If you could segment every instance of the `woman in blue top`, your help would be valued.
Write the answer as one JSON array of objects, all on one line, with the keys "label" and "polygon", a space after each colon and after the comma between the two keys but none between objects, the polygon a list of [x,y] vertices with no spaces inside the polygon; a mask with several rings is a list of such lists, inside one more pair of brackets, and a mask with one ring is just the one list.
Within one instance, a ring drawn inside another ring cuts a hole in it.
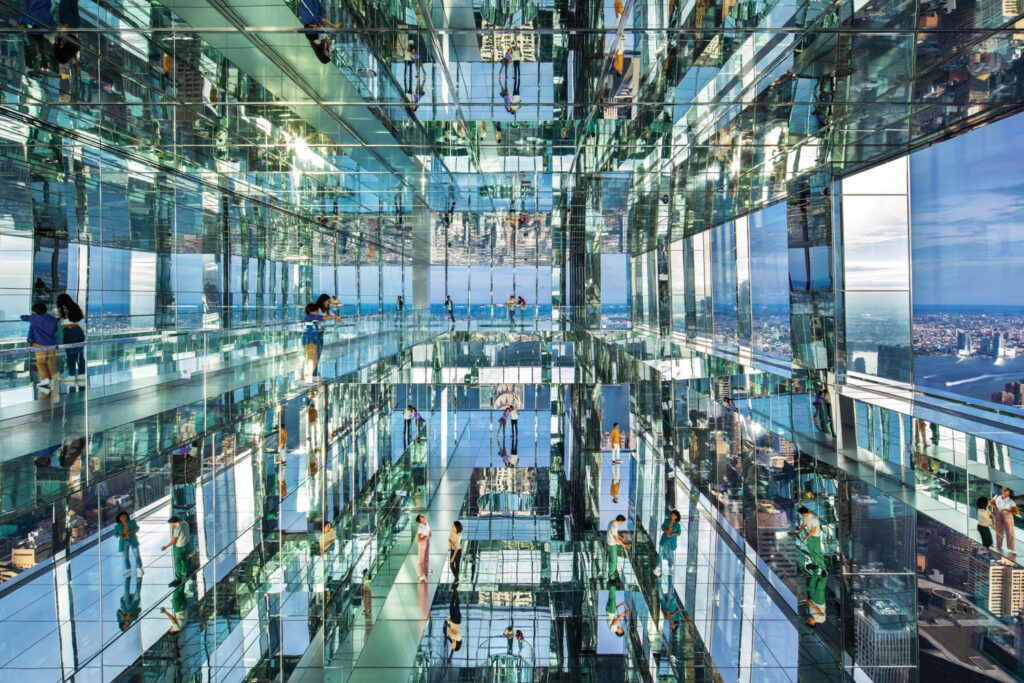
[{"label": "woman in blue top", "polygon": [[677,539],[681,532],[681,514],[676,510],[672,510],[663,523],[661,527],[663,534],[660,540],[659,545],[658,564],[654,570],[654,574],[659,577],[662,573],[661,566],[663,561],[667,561],[669,568],[674,567],[674,556],[677,546]]},{"label": "woman in blue top", "polygon": [[[317,308],[324,321],[329,320],[341,321],[338,316],[331,314],[330,309],[331,305],[339,303],[336,299],[326,294],[321,294],[315,302]],[[319,376],[318,362],[321,357],[324,344],[324,332],[323,325],[321,325],[317,342],[317,366],[314,367],[313,376]]]},{"label": "woman in blue top", "polygon": [[119,540],[118,549],[123,555],[124,563],[124,577],[130,577],[131,570],[130,553],[134,550],[138,577],[141,578],[144,574],[137,535],[139,528],[136,522],[132,520],[127,512],[122,510],[117,514],[115,526],[115,533]]},{"label": "woman in blue top", "polygon": [[[322,15],[319,0],[301,0],[300,19],[305,29],[316,29],[328,26],[339,29],[341,23],[331,22]],[[325,64],[331,62],[331,52],[332,43],[326,32],[319,30],[306,30],[305,34],[313,50],[320,62]]]}]

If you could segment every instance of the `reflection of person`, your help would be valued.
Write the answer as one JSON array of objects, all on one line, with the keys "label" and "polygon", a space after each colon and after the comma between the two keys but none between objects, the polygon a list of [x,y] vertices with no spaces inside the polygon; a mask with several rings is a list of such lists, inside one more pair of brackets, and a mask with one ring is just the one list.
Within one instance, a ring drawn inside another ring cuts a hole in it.
[{"label": "reflection of person", "polygon": [[512,48],[510,47],[506,49],[506,50],[501,60],[501,65],[499,71],[499,76],[507,78],[507,73],[508,67],[512,60]]},{"label": "reflection of person", "polygon": [[507,408],[504,408],[502,414],[499,419],[498,424],[498,431],[503,439],[506,434],[506,429],[509,416],[509,412]]},{"label": "reflection of person", "polygon": [[804,599],[804,603],[807,607],[809,612],[809,616],[805,623],[811,627],[816,627],[826,621],[826,594],[827,576],[824,570],[820,568],[812,571],[812,575],[808,582],[808,596]]},{"label": "reflection of person", "polygon": [[364,617],[368,623],[372,620],[372,593],[371,576],[368,571],[364,568],[362,576],[361,594],[362,598],[363,610]]},{"label": "reflection of person", "polygon": [[184,581],[188,574],[188,556],[190,532],[189,527],[176,516],[171,516],[168,521],[171,527],[171,541],[160,548],[164,550],[173,545],[173,562],[174,580],[168,584],[172,587],[177,587]]},{"label": "reflection of person", "polygon": [[422,434],[425,429],[425,419],[418,410],[414,408],[414,419],[416,426],[417,431],[416,436],[418,441],[422,435]]},{"label": "reflection of person", "polygon": [[172,625],[169,629],[169,633],[178,633],[183,629],[187,621],[187,604],[184,587],[183,585],[176,588],[172,593],[172,612],[165,607],[161,607],[161,612],[170,619]]},{"label": "reflection of person", "polygon": [[923,420],[919,418],[914,418],[914,443],[915,447],[925,446],[928,440],[927,435],[927,423]]},{"label": "reflection of person", "polygon": [[[46,303],[38,302],[32,305],[32,314],[20,316],[21,320],[29,323],[29,329],[26,341],[33,347],[53,347],[56,343],[57,319],[47,313]],[[56,351],[52,348],[47,348],[34,353],[40,378],[39,385],[41,389],[47,390],[51,388],[51,381],[56,380]]]},{"label": "reflection of person", "polygon": [[127,630],[128,628],[139,615],[141,611],[141,597],[140,599],[142,581],[140,576],[137,580],[136,589],[133,594],[130,589],[131,577],[125,577],[124,589],[116,615],[119,628],[122,632]]},{"label": "reflection of person", "polygon": [[411,426],[413,417],[415,413],[415,409],[410,403],[403,412],[404,426],[403,439],[407,445],[411,438]]},{"label": "reflection of person", "polygon": [[319,341],[322,333],[323,323],[323,316],[319,314],[319,310],[316,304],[310,303],[305,306],[304,328],[301,341],[304,351],[303,382],[313,382],[317,372],[319,356]]},{"label": "reflection of person", "polygon": [[455,521],[452,526],[448,539],[449,551],[449,565],[453,576],[452,586],[457,587],[459,583],[460,568],[462,553],[461,545],[462,539],[462,525],[460,521]]},{"label": "reflection of person", "polygon": [[510,294],[505,303],[508,311],[508,318],[510,323],[514,324],[515,320],[515,312],[516,300],[514,296]]},{"label": "reflection of person", "polygon": [[[338,305],[341,303],[336,298],[324,293],[319,296],[315,302],[324,321],[328,320],[341,321],[340,317],[331,313],[330,308],[333,305]],[[323,357],[324,335],[324,327],[321,325],[317,341],[317,353],[318,361]],[[314,377],[319,375],[318,365],[314,372]]]},{"label": "reflection of person", "polygon": [[[82,310],[68,294],[62,293],[57,298],[57,307],[60,317],[63,335],[63,344],[68,345],[79,344],[85,340],[84,332],[79,324],[84,318]],[[86,381],[86,369],[83,349],[80,345],[65,349],[66,361],[67,382],[74,384]]]},{"label": "reflection of person", "polygon": [[65,64],[75,58],[79,51],[79,44],[73,39],[73,34],[68,32],[80,28],[81,24],[78,0],[60,0],[58,10],[58,20],[59,30],[54,42],[54,53],[58,64]]},{"label": "reflection of person", "polygon": [[610,583],[608,597],[606,604],[606,621],[609,629],[618,636],[624,636],[625,632],[626,617],[628,616],[629,612],[626,601],[617,604],[617,593],[615,585]]},{"label": "reflection of person", "polygon": [[429,550],[431,530],[424,515],[420,514],[416,519],[419,526],[417,530],[418,552],[418,578],[420,583],[425,583],[427,579],[427,574],[432,572],[429,568]]},{"label": "reflection of person", "polygon": [[453,307],[453,303],[449,295],[446,295],[445,299],[444,304],[449,320],[453,325],[455,322]]},{"label": "reflection of person", "polygon": [[131,571],[130,554],[134,553],[136,564],[137,575],[140,579],[144,574],[137,535],[139,528],[136,522],[131,519],[127,511],[122,510],[116,515],[115,534],[118,539],[118,550],[122,553],[124,568],[123,576],[126,578],[130,577]]},{"label": "reflection of person", "polygon": [[510,56],[513,66],[513,76],[514,80],[518,81],[520,77],[520,63],[522,59],[522,51],[517,42],[515,42],[510,52]]},{"label": "reflection of person", "polygon": [[801,506],[798,510],[799,514],[803,517],[803,521],[797,531],[798,538],[806,544],[807,549],[812,564],[819,568],[824,568],[824,559],[821,548],[821,533],[820,522],[817,516],[812,513],[807,507]]},{"label": "reflection of person", "polygon": [[612,498],[613,503],[618,503],[618,498],[620,487],[621,479],[613,473],[613,477],[611,481],[611,485],[610,494]]},{"label": "reflection of person", "polygon": [[990,507],[994,509],[993,519],[996,535],[995,545],[998,550],[1002,549],[1004,536],[1006,540],[1006,547],[1011,554],[1015,554],[1014,517],[1019,511],[1014,500],[1012,490],[1004,486],[1000,495],[993,498],[990,502]]},{"label": "reflection of person", "polygon": [[452,591],[452,594],[449,605],[449,616],[445,622],[445,637],[446,643],[450,643],[450,652],[454,652],[460,649],[462,644],[461,625],[462,618],[458,591]]},{"label": "reflection of person", "polygon": [[[340,28],[340,23],[331,22],[322,15],[319,0],[300,0],[300,19],[305,29],[316,29],[326,27]],[[305,34],[314,52],[321,63],[325,64],[331,62],[331,52],[332,42],[325,31],[319,30],[306,30]]]},{"label": "reflection of person", "polygon": [[622,16],[624,8],[623,1],[621,0],[614,0],[614,8],[616,20],[618,20]]},{"label": "reflection of person", "polygon": [[814,407],[814,418],[816,425],[821,432],[833,436],[835,435],[832,425],[831,406],[825,393],[824,390],[819,390],[816,395],[813,403]]},{"label": "reflection of person", "polygon": [[983,545],[986,549],[992,546],[992,533],[991,529],[993,522],[993,517],[988,508],[989,502],[985,496],[981,496],[976,500],[977,514],[977,529]]},{"label": "reflection of person", "polygon": [[678,510],[672,510],[663,523],[661,527],[663,534],[659,542],[659,551],[657,563],[654,573],[656,576],[660,576],[662,571],[661,566],[663,562],[667,562],[670,572],[674,565],[674,559],[677,546],[677,540],[679,535],[681,535],[681,515]]},{"label": "reflection of person", "polygon": [[621,434],[618,422],[614,422],[610,435],[610,442],[612,454],[612,464],[617,466],[621,464],[620,452],[621,442]]},{"label": "reflection of person", "polygon": [[619,535],[619,528],[626,520],[625,516],[620,514],[613,520],[608,525],[606,536],[606,541],[608,548],[608,563],[609,578],[614,577],[617,573],[617,568],[618,550],[620,546],[627,549],[629,547]]}]

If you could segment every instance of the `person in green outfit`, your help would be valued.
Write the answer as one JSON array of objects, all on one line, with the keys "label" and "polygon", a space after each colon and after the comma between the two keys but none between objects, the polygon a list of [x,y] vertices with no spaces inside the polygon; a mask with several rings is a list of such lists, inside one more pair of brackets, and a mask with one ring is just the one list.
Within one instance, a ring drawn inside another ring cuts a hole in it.
[{"label": "person in green outfit", "polygon": [[617,566],[618,550],[620,546],[628,549],[628,545],[620,536],[618,531],[620,526],[626,522],[625,515],[618,515],[615,519],[610,522],[607,530],[606,541],[608,548],[608,564],[609,578],[614,577],[617,573]]},{"label": "person in green outfit", "polygon": [[168,521],[171,526],[171,541],[162,547],[162,551],[173,545],[174,580],[167,585],[171,587],[178,587],[188,575],[188,559],[190,532],[188,526],[181,521],[177,516],[172,516]]},{"label": "person in green outfit", "polygon": [[821,547],[821,529],[820,520],[806,506],[801,506],[797,511],[803,518],[801,525],[797,530],[797,535],[799,539],[806,544],[807,550],[812,564],[817,568],[825,569],[825,563]]},{"label": "person in green outfit", "polygon": [[625,632],[626,620],[629,614],[629,611],[626,600],[620,603],[617,602],[617,592],[614,584],[609,584],[608,598],[606,602],[606,620],[609,630],[619,637],[624,636]]},{"label": "person in green outfit", "polygon": [[130,556],[133,550],[136,562],[137,577],[141,578],[144,574],[137,535],[139,528],[136,522],[131,519],[127,511],[122,510],[117,515],[115,521],[115,534],[118,539],[118,550],[122,553],[124,565],[123,577],[130,578],[131,572]]},{"label": "person in green outfit", "polygon": [[808,596],[804,599],[804,603],[807,607],[809,616],[805,622],[809,627],[815,627],[826,622],[826,594],[827,576],[823,569],[812,570],[812,575],[808,582]]},{"label": "person in green outfit", "polygon": [[670,572],[674,565],[674,559],[677,546],[677,540],[679,535],[681,535],[681,515],[678,510],[672,510],[663,523],[661,527],[663,534],[659,542],[659,551],[657,564],[653,572],[655,576],[661,576],[663,563],[667,562]]}]

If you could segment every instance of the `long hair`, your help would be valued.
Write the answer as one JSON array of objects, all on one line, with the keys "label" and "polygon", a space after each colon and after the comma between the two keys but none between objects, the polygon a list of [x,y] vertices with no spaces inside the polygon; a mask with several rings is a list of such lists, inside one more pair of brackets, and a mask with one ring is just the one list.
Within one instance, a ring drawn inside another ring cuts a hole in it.
[{"label": "long hair", "polygon": [[84,319],[84,313],[77,303],[66,293],[61,293],[57,298],[57,306],[62,316],[74,323],[77,323]]}]

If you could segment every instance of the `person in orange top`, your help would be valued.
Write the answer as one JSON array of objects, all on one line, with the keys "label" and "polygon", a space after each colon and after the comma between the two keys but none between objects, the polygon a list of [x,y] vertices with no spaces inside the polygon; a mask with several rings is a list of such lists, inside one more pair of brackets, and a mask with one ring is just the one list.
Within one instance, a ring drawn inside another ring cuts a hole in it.
[{"label": "person in orange top", "polygon": [[612,497],[613,503],[618,503],[618,498],[620,486],[620,477],[613,475],[613,478],[611,482],[611,487],[610,494]]},{"label": "person in orange top", "polygon": [[623,4],[622,0],[614,0],[614,6],[616,19],[618,19],[622,16],[623,12]]},{"label": "person in orange top", "polygon": [[621,442],[621,433],[619,427],[619,423],[615,422],[610,434],[610,441],[612,453],[612,463],[615,465],[621,464],[620,452]]}]

